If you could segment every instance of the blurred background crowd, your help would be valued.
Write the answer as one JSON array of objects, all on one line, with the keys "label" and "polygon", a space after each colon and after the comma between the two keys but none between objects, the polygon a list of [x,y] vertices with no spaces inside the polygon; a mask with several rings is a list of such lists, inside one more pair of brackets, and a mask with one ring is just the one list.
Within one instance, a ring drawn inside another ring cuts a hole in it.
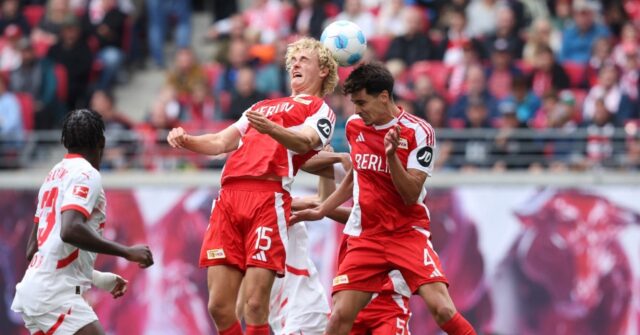
[{"label": "blurred background crowd", "polygon": [[[288,43],[304,35],[318,38],[326,25],[335,20],[351,20],[360,26],[369,41],[365,61],[384,61],[396,79],[395,96],[398,106],[429,121],[438,132],[437,168],[471,171],[475,169],[549,171],[608,169],[640,170],[640,0],[333,0],[208,0],[1,0],[0,13],[0,169],[29,168],[53,149],[64,114],[72,108],[91,107],[103,115],[108,129],[104,169],[197,169],[220,166],[225,157],[204,158],[171,150],[163,143],[166,130],[179,125],[194,133],[219,131],[239,118],[243,111],[259,100],[289,95],[288,80],[283,57]],[[347,151],[343,128],[354,107],[339,89],[325,99],[339,117],[333,145],[336,151]],[[134,78],[150,71],[161,71],[164,81],[152,95],[138,94]],[[127,99],[144,100],[144,111],[127,110],[127,101],[115,101],[119,91],[127,91]],[[194,16],[206,16],[207,25],[193,25]],[[340,80],[344,80],[352,68],[340,68]],[[199,52],[204,44],[211,46],[206,56]],[[195,32],[204,38],[193,39]]]}]

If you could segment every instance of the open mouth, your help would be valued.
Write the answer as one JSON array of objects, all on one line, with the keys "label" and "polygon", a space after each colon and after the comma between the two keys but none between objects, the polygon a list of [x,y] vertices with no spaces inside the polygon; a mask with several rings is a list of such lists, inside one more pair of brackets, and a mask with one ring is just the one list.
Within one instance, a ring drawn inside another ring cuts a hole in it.
[{"label": "open mouth", "polygon": [[293,72],[292,74],[292,78],[302,78],[302,74],[298,72]]}]

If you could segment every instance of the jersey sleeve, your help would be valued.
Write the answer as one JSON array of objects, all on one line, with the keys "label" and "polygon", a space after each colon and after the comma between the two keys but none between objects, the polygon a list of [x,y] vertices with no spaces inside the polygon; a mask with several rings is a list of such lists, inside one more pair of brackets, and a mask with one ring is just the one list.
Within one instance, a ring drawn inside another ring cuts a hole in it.
[{"label": "jersey sleeve", "polygon": [[431,127],[419,126],[415,133],[415,146],[409,154],[407,161],[407,169],[416,169],[425,172],[428,176],[432,176],[434,161],[435,163],[435,148],[436,144],[435,137],[435,133]]},{"label": "jersey sleeve", "polygon": [[323,100],[319,103],[314,103],[310,105],[311,111],[303,124],[315,130],[322,142],[318,148],[314,148],[315,150],[319,150],[327,144],[329,143],[334,133],[336,117],[331,109]]},{"label": "jersey sleeve", "polygon": [[87,218],[90,216],[102,191],[101,177],[97,171],[86,171],[72,177],[65,190],[61,206],[61,212],[68,210],[76,210],[80,212]]}]

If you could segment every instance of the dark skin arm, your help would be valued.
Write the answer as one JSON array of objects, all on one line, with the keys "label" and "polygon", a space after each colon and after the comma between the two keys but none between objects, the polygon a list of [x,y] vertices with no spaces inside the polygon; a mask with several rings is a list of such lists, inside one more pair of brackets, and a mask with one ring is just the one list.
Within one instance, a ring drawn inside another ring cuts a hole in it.
[{"label": "dark skin arm", "polygon": [[60,235],[61,239],[65,242],[87,251],[117,256],[122,257],[130,261],[138,263],[140,267],[145,268],[153,265],[153,258],[148,246],[138,245],[128,247],[112,241],[105,239],[94,230],[86,224],[84,215],[81,212],[73,210],[67,210],[62,213],[62,223]]},{"label": "dark skin arm", "polygon": [[37,242],[37,238],[38,224],[33,223],[33,227],[32,232],[28,241],[27,246],[27,251],[26,256],[28,261],[30,262],[35,254],[38,250]]}]

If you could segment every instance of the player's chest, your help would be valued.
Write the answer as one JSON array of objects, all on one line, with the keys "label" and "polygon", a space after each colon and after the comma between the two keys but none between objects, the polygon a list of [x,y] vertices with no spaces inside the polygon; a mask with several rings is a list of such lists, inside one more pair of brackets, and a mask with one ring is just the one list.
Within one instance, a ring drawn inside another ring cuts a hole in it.
[{"label": "player's chest", "polygon": [[[376,172],[389,173],[384,138],[388,131],[376,130],[371,130],[367,128],[353,131],[349,139],[351,147],[351,157],[355,169],[360,172],[365,172],[369,171]],[[405,136],[401,135],[398,147],[396,150],[396,154],[404,166],[406,166],[410,145],[409,141]]]},{"label": "player's chest", "polygon": [[307,109],[300,104],[292,101],[280,101],[253,107],[253,110],[261,113],[271,121],[276,123],[284,127],[291,127],[302,124],[305,120],[307,116]]}]

